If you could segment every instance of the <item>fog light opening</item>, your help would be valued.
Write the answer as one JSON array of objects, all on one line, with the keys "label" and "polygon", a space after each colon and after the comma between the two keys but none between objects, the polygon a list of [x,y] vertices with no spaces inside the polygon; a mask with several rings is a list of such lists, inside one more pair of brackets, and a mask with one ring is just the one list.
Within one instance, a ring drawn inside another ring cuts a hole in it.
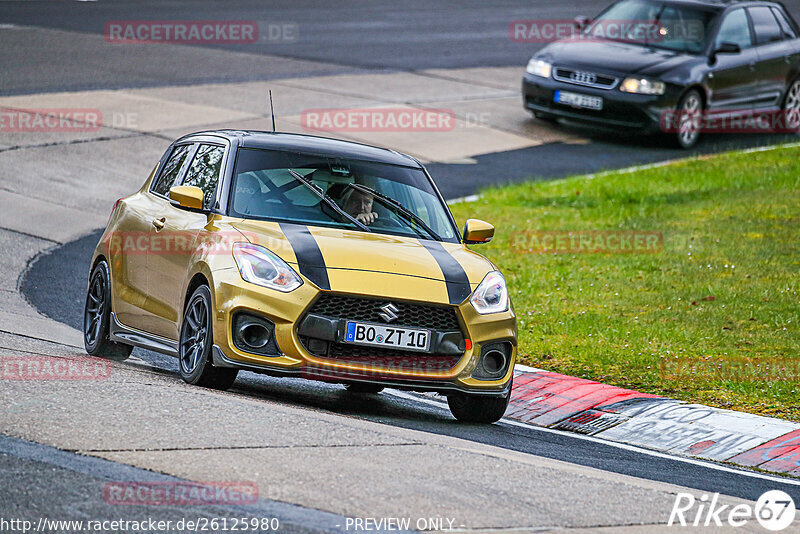
[{"label": "fog light opening", "polygon": [[238,334],[239,338],[243,344],[250,348],[256,349],[260,349],[266,346],[270,339],[271,333],[263,324],[256,322],[245,322],[239,327]]},{"label": "fog light opening", "polygon": [[498,350],[489,350],[483,357],[483,368],[486,373],[493,375],[498,373],[505,369],[507,361],[506,356],[504,353]]}]

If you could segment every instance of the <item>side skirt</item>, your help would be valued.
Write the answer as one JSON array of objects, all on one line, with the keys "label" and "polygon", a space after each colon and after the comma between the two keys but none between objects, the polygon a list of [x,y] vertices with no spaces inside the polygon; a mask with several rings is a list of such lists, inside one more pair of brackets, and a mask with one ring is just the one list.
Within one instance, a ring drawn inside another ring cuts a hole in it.
[{"label": "side skirt", "polygon": [[120,323],[113,311],[111,316],[109,337],[111,341],[117,342],[166,354],[171,356],[178,357],[179,353],[179,347],[178,342],[157,336],[131,328]]}]

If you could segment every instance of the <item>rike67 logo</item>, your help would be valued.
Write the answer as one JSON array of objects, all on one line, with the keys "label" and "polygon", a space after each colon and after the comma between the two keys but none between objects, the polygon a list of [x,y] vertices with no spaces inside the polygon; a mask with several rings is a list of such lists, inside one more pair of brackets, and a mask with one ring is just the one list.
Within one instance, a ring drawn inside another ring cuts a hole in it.
[{"label": "rike67 logo", "polygon": [[688,493],[678,493],[669,518],[668,526],[715,527],[729,526],[734,527],[742,527],[754,519],[765,529],[775,532],[782,531],[793,524],[796,514],[795,503],[791,496],[781,490],[770,490],[760,496],[754,507],[744,503],[735,505],[725,504],[719,504],[719,493],[714,493],[710,500],[708,494],[704,494],[698,499]]}]

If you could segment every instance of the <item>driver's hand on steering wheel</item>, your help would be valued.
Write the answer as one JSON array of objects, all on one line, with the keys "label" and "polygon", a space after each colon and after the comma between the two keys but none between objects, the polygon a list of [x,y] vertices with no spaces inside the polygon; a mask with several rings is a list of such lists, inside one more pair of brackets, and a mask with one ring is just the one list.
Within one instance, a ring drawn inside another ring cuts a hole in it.
[{"label": "driver's hand on steering wheel", "polygon": [[355,218],[360,222],[365,225],[370,225],[378,218],[378,214],[374,212],[369,212],[367,213],[359,213]]}]

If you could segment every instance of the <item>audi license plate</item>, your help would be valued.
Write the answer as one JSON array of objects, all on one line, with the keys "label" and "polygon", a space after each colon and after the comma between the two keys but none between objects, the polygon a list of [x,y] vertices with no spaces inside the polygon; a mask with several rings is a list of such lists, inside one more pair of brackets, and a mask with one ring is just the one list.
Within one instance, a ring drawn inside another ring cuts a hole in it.
[{"label": "audi license plate", "polygon": [[555,102],[579,108],[583,108],[595,110],[602,110],[603,106],[603,98],[565,91],[556,91],[554,97]]},{"label": "audi license plate", "polygon": [[392,327],[376,324],[356,322],[348,322],[345,337],[345,342],[361,345],[366,345],[414,351],[428,351],[430,344],[430,330]]}]

